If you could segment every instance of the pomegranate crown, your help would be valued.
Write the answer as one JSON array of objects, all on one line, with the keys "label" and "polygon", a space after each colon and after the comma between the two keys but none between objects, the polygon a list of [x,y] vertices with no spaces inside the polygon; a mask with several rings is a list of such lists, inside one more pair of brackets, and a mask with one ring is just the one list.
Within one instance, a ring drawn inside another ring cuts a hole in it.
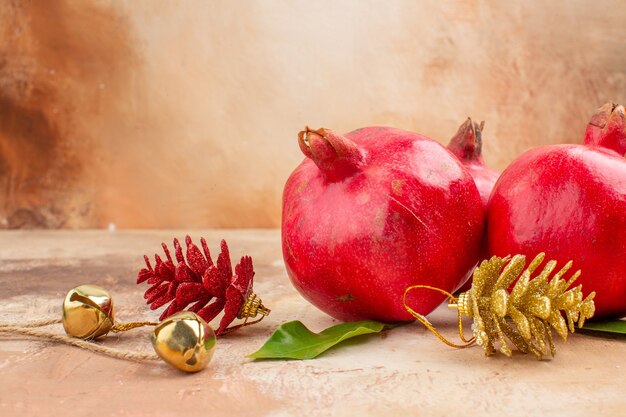
[{"label": "pomegranate crown", "polygon": [[484,121],[482,121],[478,124],[468,117],[465,122],[461,124],[455,135],[451,138],[448,148],[451,152],[461,160],[472,161],[482,161],[482,132],[484,128]]},{"label": "pomegranate crown", "polygon": [[337,133],[329,129],[322,128],[314,130],[306,126],[303,131],[298,132],[298,141],[301,151],[315,163],[327,181],[332,182],[340,181],[350,176],[358,171],[364,162],[364,155],[362,151],[356,143],[348,138]]},{"label": "pomegranate crown", "polygon": [[612,102],[607,102],[597,110],[588,123],[585,134],[584,143],[588,145],[601,146],[615,151],[623,156],[626,155],[626,121],[625,110],[623,106]]}]

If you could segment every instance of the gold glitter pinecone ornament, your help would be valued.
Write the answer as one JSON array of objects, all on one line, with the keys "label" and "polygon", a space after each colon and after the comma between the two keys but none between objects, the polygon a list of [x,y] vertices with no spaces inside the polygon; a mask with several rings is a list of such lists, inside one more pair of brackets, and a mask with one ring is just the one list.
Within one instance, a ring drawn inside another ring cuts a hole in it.
[{"label": "gold glitter pinecone ornament", "polygon": [[[586,320],[593,316],[595,308],[593,300],[596,292],[592,292],[583,300],[582,285],[568,289],[581,274],[580,270],[575,272],[568,280],[562,279],[572,265],[572,260],[550,278],[558,263],[553,260],[547,262],[539,274],[531,278],[536,269],[542,264],[545,258],[545,253],[539,253],[524,270],[526,259],[524,255],[509,256],[502,258],[496,257],[483,261],[473,274],[473,283],[470,290],[461,294],[456,303],[451,303],[450,307],[458,308],[461,314],[474,319],[473,333],[477,344],[482,346],[488,357],[496,352],[494,342],[500,341],[500,352],[508,356],[512,354],[507,339],[524,353],[533,353],[539,360],[546,351],[546,340],[552,356],[556,353],[550,328],[554,328],[565,342],[569,331],[574,333],[576,323],[580,329]],[[510,293],[507,289],[518,279]]]}]

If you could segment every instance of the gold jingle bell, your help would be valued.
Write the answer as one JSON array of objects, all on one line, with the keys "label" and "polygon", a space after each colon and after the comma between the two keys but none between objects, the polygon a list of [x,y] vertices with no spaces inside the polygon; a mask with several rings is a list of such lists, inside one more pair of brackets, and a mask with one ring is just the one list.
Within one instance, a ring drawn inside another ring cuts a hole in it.
[{"label": "gold jingle bell", "polygon": [[155,351],[159,357],[169,364],[180,370],[187,372],[197,372],[204,369],[213,356],[216,343],[216,336],[211,327],[199,316],[193,312],[185,311],[170,316],[157,325],[150,337]]},{"label": "gold jingle bell", "polygon": [[63,303],[62,314],[62,322],[66,333],[70,336],[82,339],[95,339],[108,333],[114,325],[114,310],[112,298],[109,292],[105,289],[96,285],[81,285],[69,291]]}]

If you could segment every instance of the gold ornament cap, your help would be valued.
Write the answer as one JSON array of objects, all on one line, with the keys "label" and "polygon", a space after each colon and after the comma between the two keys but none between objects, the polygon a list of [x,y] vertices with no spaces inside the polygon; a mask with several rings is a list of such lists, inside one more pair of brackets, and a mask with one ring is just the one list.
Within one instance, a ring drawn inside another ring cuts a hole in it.
[{"label": "gold ornament cap", "polygon": [[173,315],[162,321],[154,330],[151,336],[151,340],[155,351],[160,358],[177,369],[187,372],[197,372],[205,368],[212,358],[216,343],[216,336],[211,327],[196,313],[185,311]]},{"label": "gold ornament cap", "polygon": [[266,316],[270,314],[271,310],[263,305],[261,300],[253,291],[249,291],[243,304],[238,313],[237,318],[242,319],[254,318],[258,315]]},{"label": "gold ornament cap", "polygon": [[95,339],[108,333],[114,325],[114,310],[112,298],[109,292],[105,289],[96,285],[81,285],[69,291],[63,303],[62,310],[62,322],[66,333],[70,336],[86,340],[91,339]]}]

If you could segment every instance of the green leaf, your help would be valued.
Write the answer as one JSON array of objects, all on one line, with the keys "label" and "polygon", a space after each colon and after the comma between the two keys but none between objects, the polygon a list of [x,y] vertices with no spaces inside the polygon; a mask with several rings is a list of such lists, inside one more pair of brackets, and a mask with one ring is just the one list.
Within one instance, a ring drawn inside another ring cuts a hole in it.
[{"label": "green leaf", "polygon": [[299,321],[293,321],[282,324],[270,337],[259,350],[247,356],[251,358],[260,359],[312,359],[334,346],[347,339],[362,335],[381,332],[387,325],[379,322],[366,320],[367,321],[350,322],[339,324],[326,329],[319,333],[312,332]]},{"label": "green leaf", "polygon": [[626,320],[614,320],[616,321],[596,322],[589,322],[584,325],[582,329],[586,330],[607,332],[612,333],[626,334]]}]

